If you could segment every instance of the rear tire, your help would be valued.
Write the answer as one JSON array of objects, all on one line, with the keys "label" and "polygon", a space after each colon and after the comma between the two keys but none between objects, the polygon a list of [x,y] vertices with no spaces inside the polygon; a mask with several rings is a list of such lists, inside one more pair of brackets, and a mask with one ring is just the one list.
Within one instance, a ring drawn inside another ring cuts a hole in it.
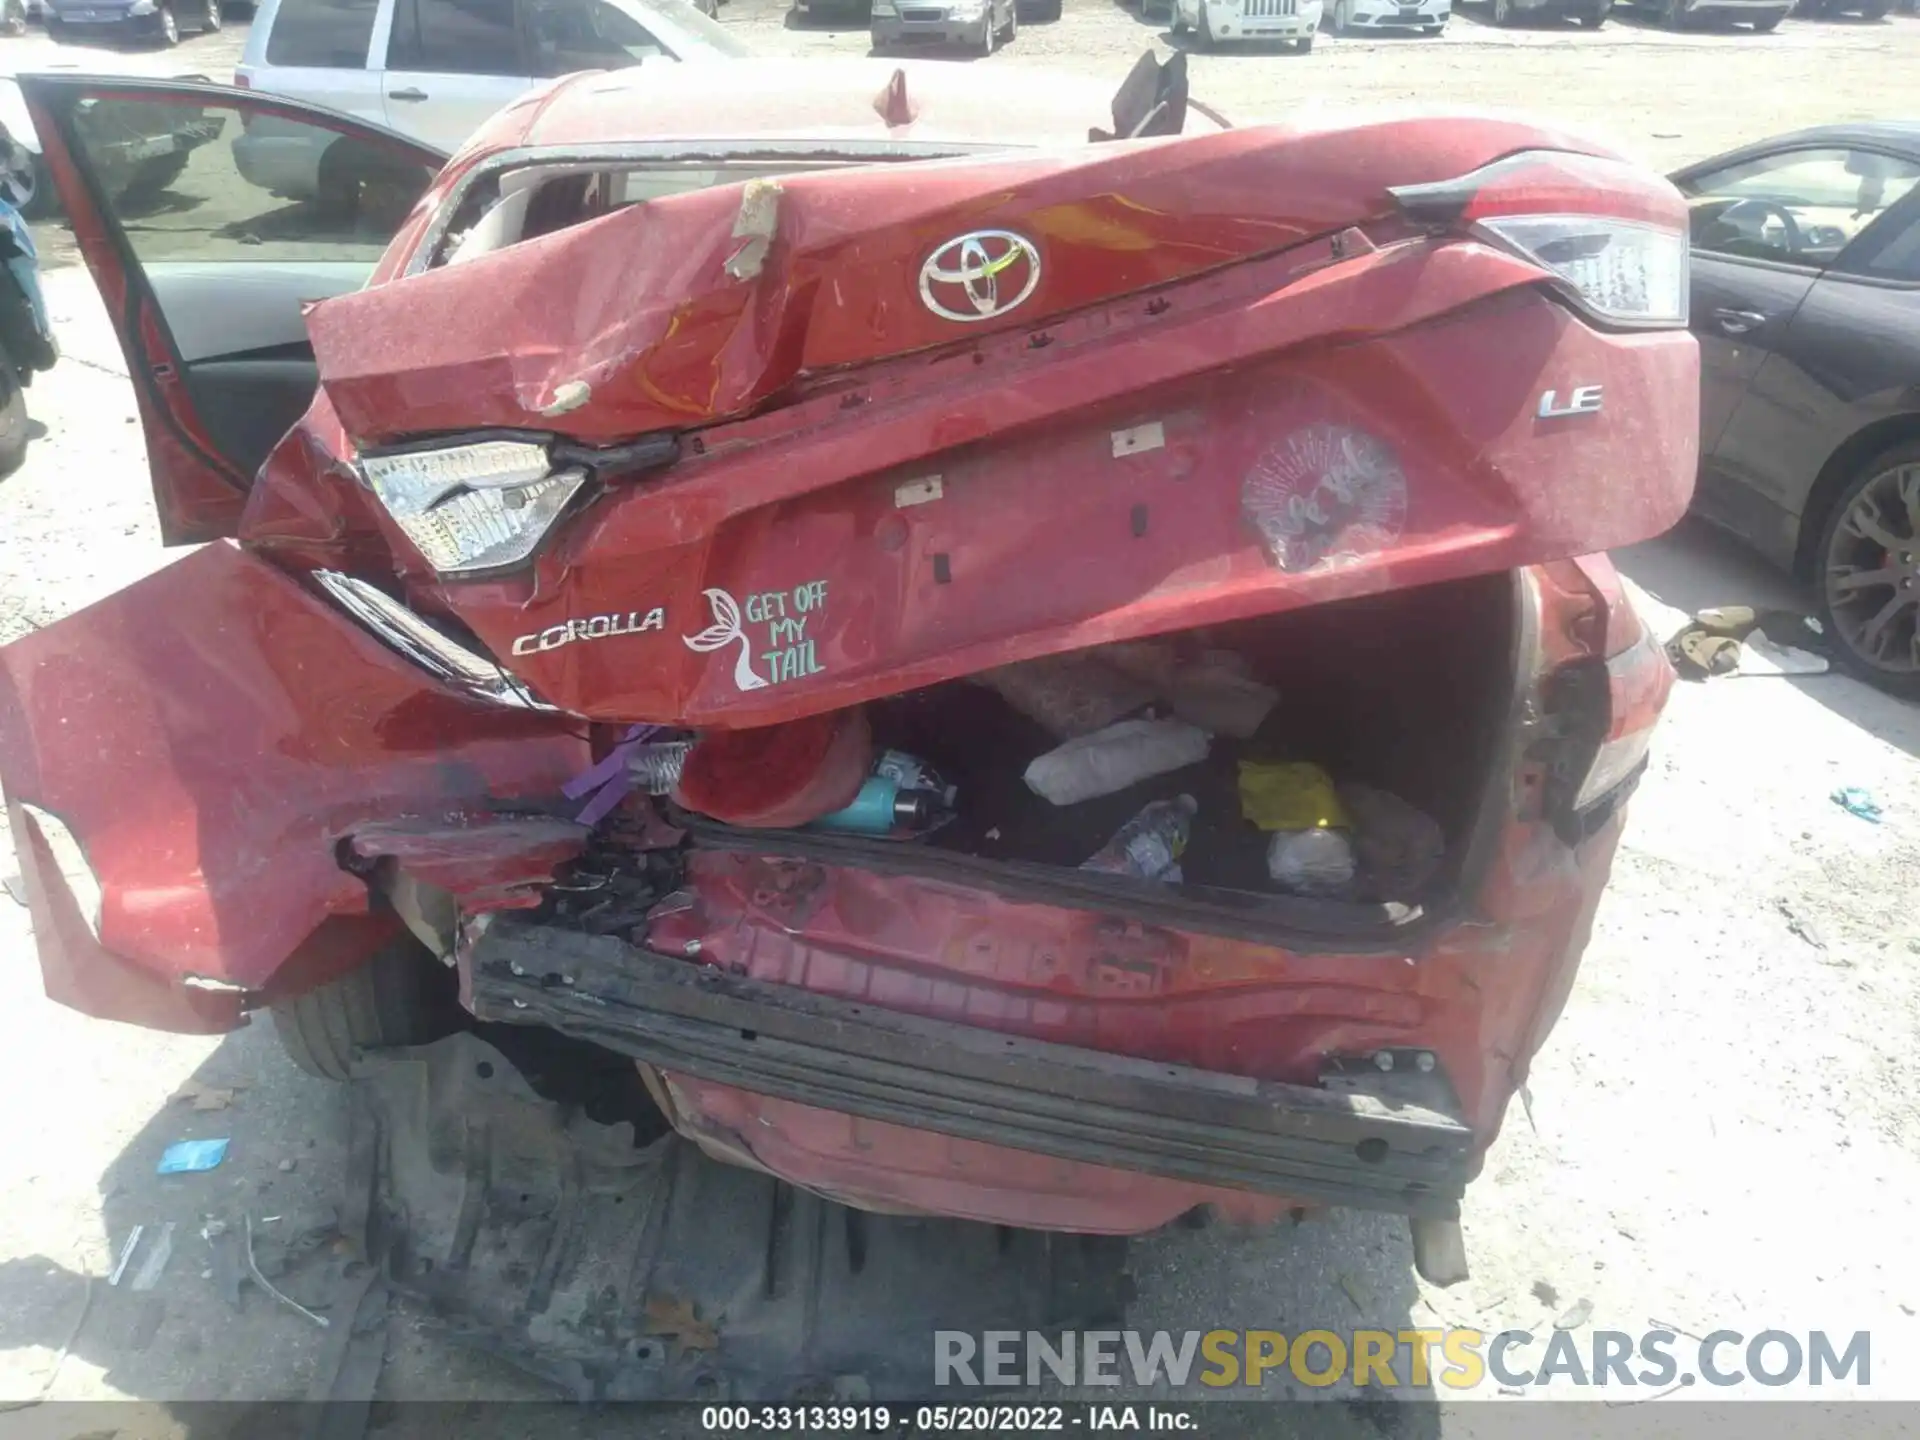
[{"label": "rear tire", "polygon": [[1187,34],[1188,27],[1183,17],[1179,0],[1174,0],[1171,9],[1169,24],[1170,33],[1177,37]]},{"label": "rear tire", "polygon": [[283,1049],[296,1067],[319,1078],[340,1081],[350,1079],[354,1061],[361,1050],[429,1043],[452,1032],[460,1023],[452,974],[410,937],[405,937],[376,952],[364,965],[313,990],[270,1006],[274,1027]]},{"label": "rear tire", "polygon": [[10,475],[24,463],[29,441],[29,420],[23,387],[11,356],[0,347],[0,478]]},{"label": "rear tire", "polygon": [[158,11],[158,21],[156,35],[157,42],[161,48],[173,48],[180,43],[181,35],[178,18],[171,4],[163,4]]},{"label": "rear tire", "polygon": [[[1900,488],[1904,483],[1920,489],[1920,443],[1907,443],[1882,453],[1864,464],[1847,483],[1825,517],[1813,557],[1812,580],[1816,589],[1817,613],[1838,663],[1853,675],[1893,695],[1920,701],[1920,640],[1920,580],[1909,557],[1920,556],[1920,530]],[[1843,593],[1843,615],[1831,587],[1835,573],[1847,575],[1862,571],[1907,571],[1904,584],[1897,578],[1883,585],[1854,586]],[[1882,627],[1892,631],[1892,664],[1882,664],[1861,650],[1872,646],[1866,634],[1884,606],[1890,612]],[[1873,505],[1881,539],[1869,540],[1861,530],[1843,533],[1850,514],[1863,505],[1869,491],[1877,492]],[[1903,636],[1907,647],[1906,658],[1897,653]],[[1912,657],[1907,668],[1895,668],[1901,659]]]},{"label": "rear tire", "polygon": [[1216,45],[1205,0],[1201,0],[1199,7],[1199,21],[1197,33],[1197,44],[1202,51],[1211,51]]},{"label": "rear tire", "polygon": [[218,33],[223,27],[223,15],[221,7],[221,0],[204,0],[204,4],[200,24],[203,33]]}]

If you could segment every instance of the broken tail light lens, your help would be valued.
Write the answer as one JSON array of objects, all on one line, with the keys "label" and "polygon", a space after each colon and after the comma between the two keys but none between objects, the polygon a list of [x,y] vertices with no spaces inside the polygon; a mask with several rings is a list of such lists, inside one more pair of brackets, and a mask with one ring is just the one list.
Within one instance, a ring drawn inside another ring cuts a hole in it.
[{"label": "broken tail light lens", "polygon": [[1684,327],[1688,319],[1688,243],[1685,235],[1628,222],[1578,214],[1486,220],[1479,227],[1564,280],[1586,308],[1601,318],[1627,323]]},{"label": "broken tail light lens", "polygon": [[1392,193],[1403,212],[1418,222],[1457,229],[1491,242],[1540,266],[1584,309],[1599,319],[1620,324],[1680,328],[1688,324],[1689,238],[1685,200],[1665,178],[1621,161],[1569,152],[1531,151],[1511,156],[1454,180],[1395,188]]},{"label": "broken tail light lens", "polygon": [[519,563],[530,556],[587,478],[584,468],[554,469],[548,445],[527,441],[491,440],[470,444],[418,449],[362,457],[357,465],[368,486],[435,571],[443,576],[484,572]]}]

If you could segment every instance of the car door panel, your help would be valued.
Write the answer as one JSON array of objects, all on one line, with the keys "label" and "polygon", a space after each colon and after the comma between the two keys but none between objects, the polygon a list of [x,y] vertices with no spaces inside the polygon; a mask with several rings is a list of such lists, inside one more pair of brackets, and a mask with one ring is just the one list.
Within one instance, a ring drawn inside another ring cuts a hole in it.
[{"label": "car door panel", "polygon": [[464,142],[488,117],[533,85],[532,67],[521,41],[513,0],[394,0],[381,88],[387,126],[450,151]]},{"label": "car door panel", "polygon": [[[440,153],[349,118],[280,98],[211,85],[70,76],[26,76],[20,82],[82,253],[108,306],[126,358],[145,432],[163,540],[172,545],[233,535],[253,475],[279,437],[311,400],[316,380],[301,311],[303,304],[357,288],[444,160]],[[249,176],[240,145],[263,117],[326,157],[335,181],[325,194],[291,198]],[[155,149],[152,138],[164,132],[177,142]],[[128,135],[140,137],[141,150],[128,150]]]},{"label": "car door panel", "polygon": [[1692,329],[1700,344],[1702,377],[1701,454],[1709,457],[1773,346],[1782,338],[1813,282],[1815,272],[1720,256],[1695,250],[1692,263],[1691,305]]},{"label": "car door panel", "polygon": [[1722,433],[1713,458],[1714,488],[1750,497],[1749,505],[1774,517],[1785,559],[1791,562],[1799,549],[1801,517],[1806,513],[1813,488],[1840,447],[1875,423],[1920,412],[1920,244],[1920,191],[1867,228],[1811,286],[1779,341],[1771,348]]}]

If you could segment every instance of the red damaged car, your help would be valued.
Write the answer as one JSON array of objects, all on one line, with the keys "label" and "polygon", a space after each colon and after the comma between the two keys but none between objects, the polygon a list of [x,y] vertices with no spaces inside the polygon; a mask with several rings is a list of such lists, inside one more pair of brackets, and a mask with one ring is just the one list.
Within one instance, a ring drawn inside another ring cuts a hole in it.
[{"label": "red damaged car", "polygon": [[[83,250],[118,324],[140,405],[165,539],[213,544],[0,652],[0,767],[50,996],[97,1016],[179,1031],[226,1031],[267,1008],[299,1065],[341,1077],[358,1048],[421,1041],[468,1016],[554,1030],[632,1058],[669,1123],[709,1152],[858,1207],[1084,1232],[1141,1233],[1203,1204],[1251,1221],[1322,1203],[1408,1214],[1423,1271],[1459,1275],[1459,1201],[1568,992],[1671,675],[1601,552],[1660,533],[1685,511],[1695,474],[1697,355],[1686,328],[1686,211],[1669,184],[1576,136],[1513,120],[1392,118],[1327,128],[1230,127],[1149,57],[1119,90],[1020,86],[940,67],[759,62],[573,75],[511,103],[451,161],[354,119],[220,87],[71,78],[21,81]],[[114,195],[76,117],[131,105],[202,109],[226,124],[160,200]],[[321,193],[289,201],[248,185],[231,157],[241,143],[314,148]]]}]

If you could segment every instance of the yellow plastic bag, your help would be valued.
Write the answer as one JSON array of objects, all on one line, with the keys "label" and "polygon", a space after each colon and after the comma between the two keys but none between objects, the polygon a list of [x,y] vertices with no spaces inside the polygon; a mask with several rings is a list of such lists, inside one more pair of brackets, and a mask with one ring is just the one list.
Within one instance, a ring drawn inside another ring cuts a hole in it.
[{"label": "yellow plastic bag", "polygon": [[1259,762],[1242,760],[1238,767],[1238,789],[1243,817],[1265,831],[1294,831],[1325,828],[1348,829],[1351,823],[1337,793],[1334,779],[1320,766],[1307,762]]}]

